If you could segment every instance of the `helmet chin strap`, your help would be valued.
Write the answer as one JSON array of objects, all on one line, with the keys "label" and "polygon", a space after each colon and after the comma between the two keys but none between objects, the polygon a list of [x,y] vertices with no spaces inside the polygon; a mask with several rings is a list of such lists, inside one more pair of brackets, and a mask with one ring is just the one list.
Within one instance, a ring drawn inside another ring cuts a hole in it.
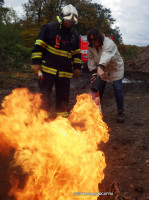
[{"label": "helmet chin strap", "polygon": [[62,24],[62,20],[58,15],[56,18],[59,23]]}]

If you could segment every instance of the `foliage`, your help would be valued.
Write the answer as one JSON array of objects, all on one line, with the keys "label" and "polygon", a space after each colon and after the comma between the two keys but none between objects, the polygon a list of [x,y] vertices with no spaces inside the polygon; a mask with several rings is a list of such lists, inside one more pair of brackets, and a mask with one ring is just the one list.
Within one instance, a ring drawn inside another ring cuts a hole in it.
[{"label": "foliage", "polygon": [[77,7],[79,8],[75,7],[77,8],[79,15],[78,22],[79,20],[78,26],[77,24],[76,28],[78,31],[80,35],[86,35],[88,30],[92,27],[97,25],[97,21],[95,9],[93,5],[94,4],[88,3],[79,3],[81,4]]},{"label": "foliage", "polygon": [[31,53],[30,49],[25,47],[20,44],[16,44],[14,45],[11,43],[7,43],[6,47],[5,45],[4,47],[5,51],[9,54],[7,54],[11,59],[8,60],[9,64],[9,66],[17,68],[19,68],[23,67],[25,61],[29,60]]},{"label": "foliage", "polygon": [[8,8],[0,7],[0,14],[1,12],[0,16],[1,18],[1,22],[2,22],[6,25],[14,23],[16,23],[20,20],[19,19],[14,9],[10,8]]},{"label": "foliage", "polygon": [[2,24],[0,27],[0,45],[1,43],[0,50],[0,55],[1,53],[0,60],[0,65],[1,67],[7,65],[5,66],[13,67],[17,67],[17,68],[22,66],[24,61],[25,61],[30,58],[30,54],[31,50],[21,45],[22,42],[20,32],[20,30],[16,29],[17,28],[12,25],[7,26],[9,25]]},{"label": "foliage", "polygon": [[128,45],[120,44],[119,43],[118,48],[121,54],[124,59],[125,60],[130,58],[134,56],[140,51],[144,48],[143,47],[139,47],[135,45]]},{"label": "foliage", "polygon": [[19,30],[14,27],[16,26],[10,25],[6,25],[2,24],[0,27],[0,44],[5,44],[9,42],[10,41],[14,43],[14,44],[18,42],[19,44],[21,41],[21,37],[20,32]]},{"label": "foliage", "polygon": [[61,8],[70,3],[75,6],[78,11],[79,15],[78,19],[79,23],[75,25],[80,35],[86,35],[88,30],[92,27],[97,27],[106,35],[112,35],[114,40],[118,47],[122,55],[125,57],[133,56],[139,49],[135,46],[127,46],[122,44],[122,36],[118,27],[112,28],[114,24],[115,20],[112,16],[110,9],[105,8],[100,4],[96,3],[92,3],[91,0],[28,0],[23,6],[25,14],[23,18],[20,20],[15,11],[11,8],[3,7],[5,1],[0,0],[0,66],[6,65],[6,66],[19,68],[23,66],[23,62],[30,59],[31,51],[37,36],[40,30],[42,25],[51,21],[56,21],[56,16],[60,16]]},{"label": "foliage", "polygon": [[0,54],[1,52],[0,61],[0,67],[4,68],[4,66],[7,71],[7,68],[21,68],[23,67],[25,62],[28,61],[31,55],[31,49],[25,47],[19,44],[14,44],[10,42],[9,42],[5,45],[0,47]]},{"label": "foliage", "polygon": [[34,27],[32,28],[31,26],[30,28],[26,28],[28,29],[22,31],[22,43],[27,47],[33,47],[34,44],[38,34],[40,30],[39,27]]},{"label": "foliage", "polygon": [[92,27],[96,27],[100,28],[102,32],[109,35],[113,35],[114,40],[117,44],[122,42],[122,37],[118,28],[114,29],[111,28],[115,21],[112,17],[110,9],[105,8],[100,4],[95,3],[91,3],[91,0],[43,0],[45,1],[39,0],[29,0],[27,4],[26,2],[23,6],[25,12],[25,16],[23,20],[23,33],[22,31],[23,39],[23,44],[28,47],[32,47],[42,25],[51,21],[56,21],[56,16],[60,15],[61,9],[64,5],[66,5],[70,3],[74,5],[78,11],[79,15],[78,21],[80,22],[76,25],[76,28],[80,35],[86,35],[88,30]]},{"label": "foliage", "polygon": [[[111,35],[113,35],[113,38],[114,42],[118,45],[123,43],[122,37],[122,33],[121,35],[120,32],[119,27],[115,27],[115,29],[111,29]],[[109,34],[110,34],[110,33],[109,32]]]},{"label": "foliage", "polygon": [[4,0],[0,0],[0,7],[2,7],[4,3]]}]

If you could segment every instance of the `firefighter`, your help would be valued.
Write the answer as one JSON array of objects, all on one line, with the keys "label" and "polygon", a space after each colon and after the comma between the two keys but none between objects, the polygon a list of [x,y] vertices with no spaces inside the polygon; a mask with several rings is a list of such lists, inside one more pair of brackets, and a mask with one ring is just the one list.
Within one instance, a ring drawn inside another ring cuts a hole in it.
[{"label": "firefighter", "polygon": [[43,26],[38,36],[32,51],[32,65],[31,67],[35,75],[41,75],[42,78],[40,79],[39,84],[40,91],[42,95],[43,103],[43,108],[49,112],[50,112],[51,96],[53,86],[55,83],[56,97],[56,116],[64,116],[64,117],[68,116],[69,93],[70,91],[70,79],[74,76],[75,78],[79,78],[81,69],[81,56],[79,35],[72,25],[77,24],[78,20],[78,13],[75,7],[70,4],[64,7],[61,11],[60,16],[57,17],[58,22],[52,22],[47,24]]},{"label": "firefighter", "polygon": [[[95,86],[96,87],[90,89],[96,89],[95,93],[98,87],[99,92],[100,100],[102,100],[102,98],[106,85],[107,82],[112,82],[116,100],[118,113],[117,116],[117,122],[122,123],[125,121],[124,110],[124,97],[122,89],[122,79],[124,75],[124,63],[115,43],[110,39],[106,37],[104,37],[102,33],[96,28],[92,28],[88,31],[87,38],[89,43],[88,50],[88,67],[92,75],[91,81],[93,86],[94,84]],[[92,83],[94,82],[95,84]]]}]

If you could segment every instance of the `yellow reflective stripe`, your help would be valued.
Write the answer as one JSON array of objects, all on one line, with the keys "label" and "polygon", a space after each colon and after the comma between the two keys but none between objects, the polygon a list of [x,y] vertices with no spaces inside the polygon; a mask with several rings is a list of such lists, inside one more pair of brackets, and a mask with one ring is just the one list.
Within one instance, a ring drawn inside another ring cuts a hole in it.
[{"label": "yellow reflective stripe", "polygon": [[59,71],[59,77],[61,77],[72,78],[73,74],[74,73],[62,72],[64,71]]},{"label": "yellow reflective stripe", "polygon": [[57,71],[56,69],[50,68],[43,65],[41,65],[42,69],[43,72],[44,70],[44,72],[56,75]]},{"label": "yellow reflective stripe", "polygon": [[[56,69],[47,67],[43,65],[41,65],[42,69],[43,72],[44,70],[44,72],[56,75],[57,74],[57,70]],[[59,77],[61,77],[72,78],[73,74],[74,73],[70,73],[61,71],[59,73]]]},{"label": "yellow reflective stripe", "polygon": [[68,116],[68,112],[56,112],[55,114],[58,116],[67,117]]},{"label": "yellow reflective stripe", "polygon": [[43,47],[44,48],[48,47],[47,46],[47,45],[44,41],[40,40],[36,40],[35,45],[39,45]]},{"label": "yellow reflective stripe", "polygon": [[73,63],[82,63],[81,59],[77,58],[74,58],[73,61]]},{"label": "yellow reflective stripe", "polygon": [[54,48],[49,45],[48,45],[46,49],[50,52],[57,55],[62,56],[69,57],[67,58],[72,58],[72,54],[70,52],[57,49]]},{"label": "yellow reflective stripe", "polygon": [[40,40],[36,40],[35,45],[39,45],[43,47],[44,48],[45,48],[50,52],[57,55],[62,56],[69,57],[67,58],[72,58],[72,54],[70,52],[62,50],[56,49],[51,46],[46,44],[44,41]]},{"label": "yellow reflective stripe", "polygon": [[42,57],[42,53],[40,52],[34,52],[36,53],[32,53],[32,58],[31,56],[32,60],[34,58],[41,58]]},{"label": "yellow reflective stripe", "polygon": [[81,50],[79,49],[75,50],[74,50],[72,54],[73,55],[82,53],[81,52]]}]

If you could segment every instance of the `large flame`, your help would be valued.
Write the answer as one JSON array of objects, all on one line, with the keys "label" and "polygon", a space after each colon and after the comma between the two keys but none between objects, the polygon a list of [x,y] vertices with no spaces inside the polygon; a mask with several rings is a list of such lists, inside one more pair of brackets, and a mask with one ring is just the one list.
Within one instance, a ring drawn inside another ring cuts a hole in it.
[{"label": "large flame", "polygon": [[17,200],[69,200],[86,198],[84,199],[97,199],[97,196],[90,196],[74,195],[75,192],[97,193],[99,192],[98,185],[104,179],[104,175],[103,171],[106,166],[104,153],[98,150],[97,145],[102,141],[107,142],[109,138],[108,129],[107,125],[102,121],[102,116],[99,112],[98,108],[92,100],[90,95],[86,94],[83,94],[77,97],[77,102],[68,118],[59,117],[54,120],[49,120],[46,111],[40,109],[41,99],[39,94],[32,94],[26,88],[13,90],[11,94],[5,98],[0,111],[0,137],[2,138],[0,142],[0,151],[7,153],[12,146],[15,150],[14,160],[15,166],[21,166],[24,173],[28,175],[24,189],[19,188],[17,179],[11,176],[10,177],[12,188],[9,195],[14,195]]}]

